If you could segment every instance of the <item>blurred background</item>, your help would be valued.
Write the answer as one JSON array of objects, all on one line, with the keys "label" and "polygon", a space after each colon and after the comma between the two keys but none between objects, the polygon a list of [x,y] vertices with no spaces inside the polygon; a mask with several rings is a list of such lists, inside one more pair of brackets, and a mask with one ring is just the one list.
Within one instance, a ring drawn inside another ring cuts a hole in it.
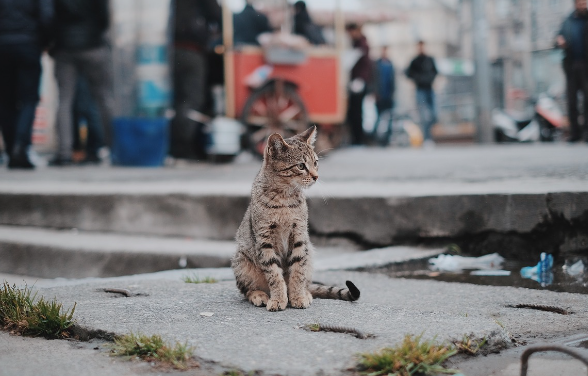
[{"label": "blurred background", "polygon": [[[120,118],[165,119],[160,154],[170,154],[177,158],[202,160],[217,156],[230,160],[244,149],[260,155],[262,142],[270,131],[297,133],[312,122],[323,128],[322,149],[333,148],[356,143],[350,130],[349,95],[350,71],[360,57],[352,52],[357,47],[344,26],[357,25],[369,46],[369,58],[374,64],[382,55],[382,47],[387,47],[386,55],[394,67],[393,107],[388,115],[394,120],[390,133],[378,138],[385,126],[374,129],[380,120],[373,83],[367,81],[365,95],[360,100],[361,123],[365,136],[361,143],[419,147],[429,136],[434,143],[462,143],[508,141],[561,141],[567,137],[566,82],[562,66],[563,51],[553,47],[562,23],[574,9],[574,1],[568,0],[306,0],[305,9],[320,40],[301,45],[283,41],[262,43],[261,50],[242,48],[235,39],[232,15],[241,13],[247,3],[243,0],[218,1],[218,9],[202,16],[208,33],[205,47],[198,50],[204,57],[206,79],[190,87],[205,94],[206,99],[190,107],[178,86],[182,78],[194,74],[179,68],[176,51],[187,46],[178,40],[178,0],[109,0],[110,25],[105,35],[109,48],[113,103],[112,114],[115,121],[113,152],[122,145]],[[57,149],[56,120],[59,103],[59,91],[52,57],[43,53],[39,104],[36,112],[32,137],[33,149],[40,154],[52,154]],[[437,75],[432,86],[435,98],[430,137],[424,129],[415,93],[416,85],[405,73],[418,51],[418,41],[424,41],[426,54],[434,59]],[[254,0],[249,2],[257,12],[266,15],[273,35],[291,33],[296,26],[298,10],[293,0]],[[268,107],[268,99],[250,99],[258,91],[272,84],[274,100],[282,97],[281,84],[294,88],[294,97],[285,97],[291,103],[264,117],[246,111],[261,105]],[[314,61],[328,55],[338,75],[332,80],[316,82],[332,88],[319,93],[312,81],[319,78],[326,62]],[[292,56],[274,62],[267,55],[272,46],[302,54],[297,62]],[[547,125],[538,105],[542,98],[550,100],[543,105],[556,114]],[[83,118],[79,124],[82,142],[87,142],[88,132]],[[262,56],[266,59],[246,61],[251,54]],[[190,139],[188,146],[174,147],[186,138]],[[179,116],[192,120],[192,125],[178,121]],[[529,135],[517,133],[530,124]],[[286,111],[302,113],[284,118]],[[333,100],[322,108],[317,102]],[[183,107],[176,103],[182,94]],[[139,145],[141,141],[133,139],[130,144]],[[115,157],[114,164],[126,164]],[[253,86],[251,79],[262,80]],[[84,159],[74,152],[74,159]],[[164,164],[160,157],[156,164]]]}]

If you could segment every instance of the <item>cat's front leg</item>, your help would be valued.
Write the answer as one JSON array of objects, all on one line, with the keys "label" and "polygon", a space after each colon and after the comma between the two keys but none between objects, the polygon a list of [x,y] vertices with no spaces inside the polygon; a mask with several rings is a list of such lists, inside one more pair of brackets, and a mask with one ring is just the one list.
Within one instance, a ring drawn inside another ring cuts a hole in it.
[{"label": "cat's front leg", "polygon": [[309,279],[312,273],[312,267],[310,257],[310,247],[312,246],[308,240],[300,237],[301,240],[293,242],[288,253],[287,262],[287,268],[289,277],[288,284],[288,293],[290,304],[293,308],[308,308],[312,302],[312,296],[308,289]]},{"label": "cat's front leg", "polygon": [[261,243],[259,251],[260,256],[261,269],[264,274],[270,290],[270,297],[266,305],[267,311],[285,310],[288,302],[287,287],[283,275],[283,271],[280,260],[276,255],[274,246],[269,243]]}]

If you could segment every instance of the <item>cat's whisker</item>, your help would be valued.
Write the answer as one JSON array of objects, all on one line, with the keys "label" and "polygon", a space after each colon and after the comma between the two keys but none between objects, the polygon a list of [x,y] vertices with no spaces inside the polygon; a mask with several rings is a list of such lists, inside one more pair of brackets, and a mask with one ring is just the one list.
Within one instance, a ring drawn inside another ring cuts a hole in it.
[{"label": "cat's whisker", "polygon": [[334,148],[326,148],[328,149],[324,149],[318,152],[317,153],[317,154],[319,157],[321,153],[326,152],[332,150],[334,150]]},{"label": "cat's whisker", "polygon": [[[324,204],[327,205],[328,205],[328,201],[326,196],[322,193],[322,189],[324,185],[324,182],[320,180],[317,180],[316,182],[318,190],[318,192],[323,200]],[[319,185],[320,183],[320,187]]]}]

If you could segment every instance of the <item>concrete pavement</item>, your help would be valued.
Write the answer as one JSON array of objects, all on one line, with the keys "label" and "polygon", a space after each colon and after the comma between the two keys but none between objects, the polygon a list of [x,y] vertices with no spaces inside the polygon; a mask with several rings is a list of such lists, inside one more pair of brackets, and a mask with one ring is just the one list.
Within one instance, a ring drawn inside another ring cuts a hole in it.
[{"label": "concrete pavement", "polygon": [[[134,330],[192,344],[204,368],[187,374],[218,374],[227,369],[259,370],[264,374],[301,375],[339,375],[355,363],[355,354],[398,343],[406,333],[436,336],[440,340],[459,339],[465,334],[478,338],[489,337],[491,348],[504,349],[516,343],[556,342],[575,334],[588,339],[588,295],[533,290],[389,278],[383,275],[340,270],[427,257],[435,253],[400,246],[358,253],[357,248],[413,243],[440,244],[455,242],[471,252],[501,252],[504,256],[536,254],[542,250],[585,251],[588,243],[588,149],[587,145],[540,144],[478,147],[440,147],[430,150],[356,148],[336,151],[320,162],[321,183],[308,190],[311,234],[319,249],[315,280],[342,285],[349,278],[363,291],[359,302],[316,300],[309,309],[270,313],[244,301],[235,287],[230,268],[176,270],[111,278],[95,278],[114,272],[123,259],[140,264],[152,257],[164,257],[175,268],[184,256],[188,267],[214,265],[196,264],[195,257],[225,260],[231,252],[232,238],[248,202],[248,192],[260,162],[243,158],[230,165],[190,164],[182,163],[161,169],[141,169],[101,167],[42,168],[34,172],[0,170],[0,238],[1,264],[8,265],[5,256],[24,249],[30,255],[7,268],[8,273],[31,266],[35,258],[50,255],[65,266],[48,268],[70,279],[40,279],[35,286],[41,296],[55,297],[69,307],[77,302],[76,318],[80,327],[122,334]],[[75,344],[15,337],[0,333],[0,376],[27,375],[134,374],[157,373],[150,365],[120,363],[107,357],[99,342]],[[519,350],[513,347],[500,355],[454,360],[457,368],[462,364],[467,375],[513,374]],[[301,326],[315,322],[355,327],[376,337],[364,341],[345,334],[304,331]],[[576,374],[583,370],[557,357],[548,358],[540,370],[531,369],[536,376],[557,374],[548,365]],[[552,305],[573,311],[571,315],[505,307],[517,303]],[[144,295],[127,298],[98,291],[106,287],[123,287]],[[181,277],[189,274],[221,280],[215,284],[185,284]],[[75,254],[83,254],[79,275],[65,275]],[[18,284],[20,276],[0,275]],[[98,254],[102,257],[82,264]],[[200,312],[213,312],[209,318]]]},{"label": "concrete pavement", "polygon": [[[242,298],[232,280],[211,284],[187,284],[178,279],[140,276],[88,281],[69,281],[53,287],[39,287],[39,293],[46,297],[54,297],[70,308],[75,302],[77,325],[89,331],[99,330],[119,334],[138,331],[148,334],[161,334],[166,340],[186,342],[196,347],[196,354],[204,363],[213,362],[224,369],[259,370],[262,374],[299,375],[340,375],[356,363],[356,353],[371,351],[400,342],[405,334],[424,334],[427,339],[436,336],[439,341],[460,339],[465,335],[489,340],[488,350],[503,350],[513,346],[513,339],[520,343],[534,344],[579,334],[588,339],[588,295],[582,295],[504,287],[470,285],[417,280],[391,279],[385,276],[359,272],[316,272],[314,279],[329,284],[340,284],[351,279],[361,290],[361,299],[353,303],[331,300],[315,300],[308,310],[289,309],[274,313],[253,306]],[[49,360],[23,363],[21,357],[14,357],[6,350],[26,345],[28,339],[3,336],[0,345],[0,362],[5,370],[20,370],[0,372],[2,376],[27,374],[74,375],[65,368],[47,369]],[[347,326],[375,335],[375,339],[358,339],[347,334],[305,331],[302,326],[313,323]],[[561,307],[573,312],[569,315],[526,309],[515,309],[506,306],[519,303],[551,305]],[[84,361],[87,354],[65,349],[71,355],[69,362],[78,365],[83,362],[89,367],[102,367],[104,361],[97,357],[93,365]],[[127,288],[142,295],[128,298],[99,291],[105,287]],[[208,269],[229,275],[230,269]],[[45,351],[49,351],[54,341],[46,341]],[[201,312],[212,312],[212,316],[202,316]],[[32,340],[39,347],[38,340]],[[532,375],[545,375],[539,372]]]}]

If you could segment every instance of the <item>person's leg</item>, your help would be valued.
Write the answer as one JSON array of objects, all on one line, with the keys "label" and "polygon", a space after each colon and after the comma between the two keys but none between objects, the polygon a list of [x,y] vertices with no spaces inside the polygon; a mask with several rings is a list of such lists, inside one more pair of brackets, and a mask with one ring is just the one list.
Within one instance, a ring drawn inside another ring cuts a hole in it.
[{"label": "person's leg", "polygon": [[176,113],[171,125],[170,140],[170,154],[175,157],[182,158],[205,158],[206,140],[202,124],[189,119],[186,114],[191,110],[202,112],[204,108],[206,93],[206,82],[207,62],[204,54],[181,49],[176,49],[174,57],[174,106]]},{"label": "person's leg", "polygon": [[17,74],[17,104],[20,110],[17,119],[15,137],[15,149],[19,148],[25,151],[30,146],[32,138],[32,129],[35,116],[36,107],[39,100],[39,88],[41,72],[41,50],[35,45],[21,45],[22,54],[19,59],[19,68]]},{"label": "person's leg", "polygon": [[434,91],[431,89],[425,92],[426,96],[426,104],[429,116],[426,125],[426,129],[425,133],[427,135],[425,139],[432,140],[432,136],[431,131],[433,127],[437,120],[436,116],[435,97]]},{"label": "person's leg", "polygon": [[578,111],[577,102],[578,82],[575,72],[573,68],[569,68],[571,69],[566,73],[566,91],[568,106],[568,113],[570,128],[570,141],[575,141],[579,140],[580,136],[580,131],[578,121]]},{"label": "person's leg", "polygon": [[98,105],[102,126],[103,135],[105,144],[111,147],[112,143],[112,120],[114,108],[114,100],[112,88],[112,73],[110,67],[110,50],[106,47],[101,47],[83,53],[81,57],[81,68],[87,80],[92,97],[96,104]]},{"label": "person's leg", "polygon": [[430,136],[428,133],[429,112],[429,108],[427,104],[427,94],[425,90],[417,88],[416,93],[416,97],[417,107],[419,115],[420,123],[423,134],[424,140],[428,140]]},{"label": "person's leg", "polygon": [[388,116],[387,129],[385,134],[385,138],[382,146],[386,146],[390,143],[393,132],[393,107],[391,102],[389,106],[386,110],[386,112]]},{"label": "person's leg", "polygon": [[60,165],[62,162],[69,163],[72,157],[73,135],[73,107],[72,109],[78,74],[78,70],[72,53],[66,52],[60,52],[55,55],[55,73],[59,90],[59,103],[56,122],[58,150],[53,164]]},{"label": "person's leg", "polygon": [[104,146],[103,138],[102,125],[99,111],[96,104],[92,98],[88,83],[84,76],[80,74],[78,81],[75,105],[74,107],[78,117],[86,120],[87,134],[85,149],[86,153],[86,159],[96,161],[98,161],[98,152],[101,147]]},{"label": "person's leg", "polygon": [[17,64],[15,64],[13,46],[3,45],[0,48],[0,53],[3,57],[0,61],[0,131],[1,129],[6,154],[10,155],[13,150],[16,118],[17,114],[16,94],[17,88],[17,84],[15,72],[17,68]]},{"label": "person's leg", "polygon": [[382,114],[384,110],[382,106],[381,101],[377,101],[376,100],[375,105],[377,116],[371,134],[373,140],[377,140],[378,138],[378,130],[379,124],[381,120]]},{"label": "person's leg", "polygon": [[32,130],[35,117],[36,109],[39,99],[39,87],[41,71],[41,51],[39,47],[34,44],[21,44],[16,52],[18,57],[18,68],[16,72],[16,76],[17,84],[16,89],[17,115],[15,121],[15,128],[13,149],[10,156],[9,168],[34,168],[34,166],[29,160],[27,152],[32,140]]},{"label": "person's leg", "polygon": [[588,65],[582,65],[581,70],[581,89],[583,93],[583,123],[579,130],[579,135],[584,141],[588,142],[588,71],[587,73]]},{"label": "person's leg", "polygon": [[362,111],[363,101],[365,95],[365,91],[358,93],[349,93],[349,119],[348,119],[351,129],[351,141],[352,145],[363,145],[363,115]]}]

